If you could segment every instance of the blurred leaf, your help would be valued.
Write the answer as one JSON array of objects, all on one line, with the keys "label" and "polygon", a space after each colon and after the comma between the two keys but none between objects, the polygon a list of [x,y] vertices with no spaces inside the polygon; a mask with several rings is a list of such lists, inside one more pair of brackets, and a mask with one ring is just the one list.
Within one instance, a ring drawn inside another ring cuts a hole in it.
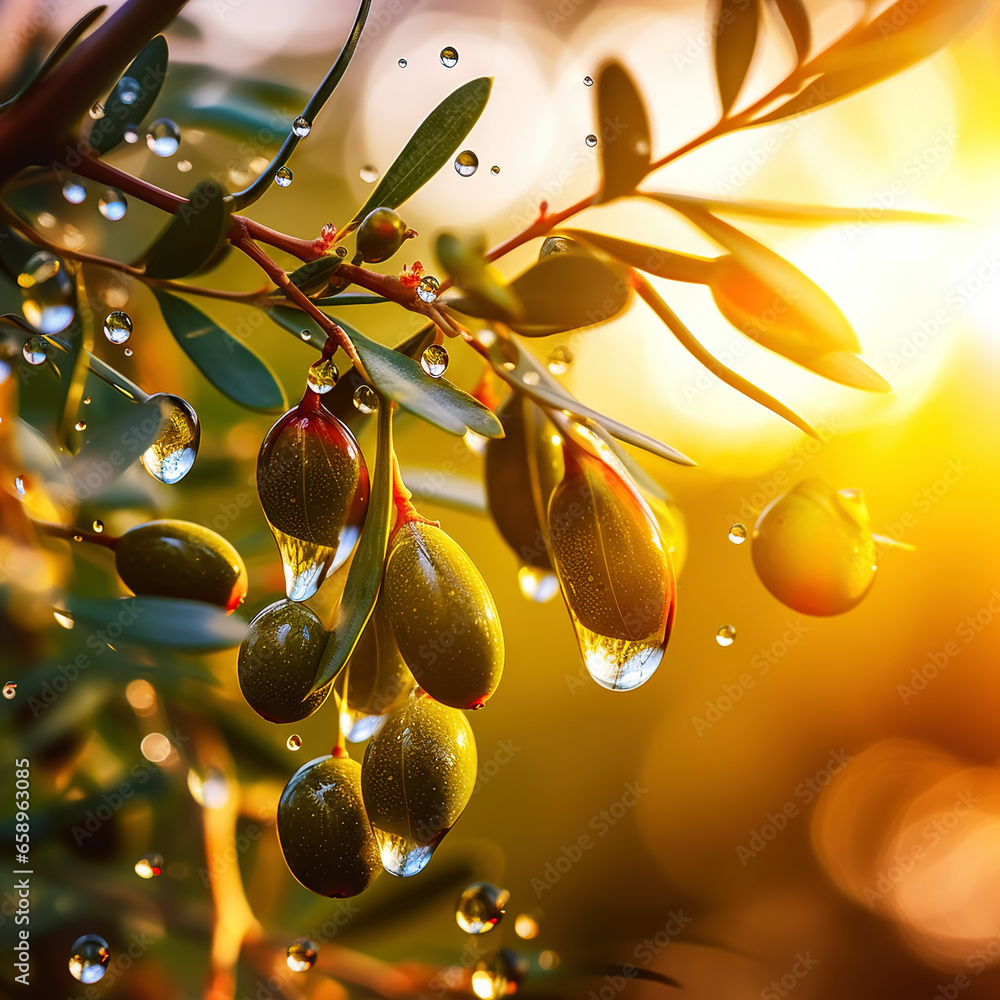
[{"label": "blurred leaf", "polygon": [[802,0],[771,0],[788,31],[793,43],[798,63],[802,64],[807,58],[811,45],[811,25],[809,16]]},{"label": "blurred leaf", "polygon": [[442,266],[458,287],[473,293],[479,298],[489,303],[510,319],[515,319],[523,314],[522,306],[499,271],[487,262],[485,256],[485,242],[481,235],[474,238],[463,238],[446,231],[438,237],[436,249],[438,258]]},{"label": "blurred leaf", "polygon": [[715,39],[715,68],[723,115],[728,116],[739,95],[750,67],[756,47],[758,31],[759,0],[713,0],[712,28]]},{"label": "blurred leaf", "polygon": [[163,35],[157,35],[143,49],[125,71],[122,78],[131,78],[140,86],[133,102],[126,104],[120,98],[117,85],[105,103],[105,112],[102,118],[92,121],[86,138],[97,154],[107,153],[122,141],[128,124],[138,126],[145,118],[155,102],[167,73],[168,57],[168,45]]},{"label": "blurred leaf", "polygon": [[482,483],[476,479],[450,474],[444,474],[440,469],[428,468],[404,467],[401,471],[404,483],[417,499],[474,513],[486,513],[487,507]]},{"label": "blurred leaf", "polygon": [[569,229],[566,234],[607,253],[622,263],[657,276],[678,281],[708,284],[714,259],[670,251],[653,246],[620,239],[592,232]]},{"label": "blurred leaf", "polygon": [[89,371],[126,397],[135,401],[143,401],[148,398],[146,393],[138,386],[109,365],[92,354],[88,353],[88,359]]},{"label": "blurred leaf", "polygon": [[378,411],[378,437],[375,469],[372,479],[370,502],[358,546],[348,573],[336,623],[329,635],[317,669],[317,674],[309,695],[329,684],[345,666],[374,608],[381,584],[393,507],[392,503],[394,454],[392,440],[392,406],[390,400],[380,397]]},{"label": "blurred leaf", "polygon": [[204,313],[186,301],[154,287],[153,292],[160,306],[165,322],[184,351],[207,379],[220,391],[236,402],[250,409],[265,412],[281,412],[288,407],[284,392],[270,368],[243,344],[226,332]]},{"label": "blurred leaf", "polygon": [[307,295],[320,291],[329,283],[330,279],[340,266],[343,259],[335,254],[329,254],[304,264],[289,274],[289,280]]},{"label": "blurred leaf", "polygon": [[456,90],[437,106],[420,125],[351,222],[348,230],[353,230],[373,208],[383,206],[395,208],[404,202],[432,177],[449,161],[485,109],[492,86],[492,78],[481,77],[468,82]]},{"label": "blurred leaf", "polygon": [[601,192],[597,204],[630,194],[650,170],[651,141],[648,118],[643,100],[628,72],[618,62],[611,62],[600,70],[597,82],[597,107],[598,129],[601,134],[601,160],[603,176]]},{"label": "blurred leaf", "polygon": [[148,251],[144,271],[148,277],[160,279],[179,279],[196,272],[208,262],[223,243],[229,227],[231,213],[222,188],[214,181],[206,180],[198,183],[188,195],[188,203],[180,206]]},{"label": "blurred leaf", "polygon": [[89,351],[93,348],[95,315],[89,307],[82,269],[78,265],[74,268],[77,300],[77,309],[75,323],[75,335],[68,338],[70,352],[62,356],[61,377],[57,395],[58,419],[58,439],[61,446],[71,453],[78,450],[81,432],[76,429],[77,417],[89,368]]}]

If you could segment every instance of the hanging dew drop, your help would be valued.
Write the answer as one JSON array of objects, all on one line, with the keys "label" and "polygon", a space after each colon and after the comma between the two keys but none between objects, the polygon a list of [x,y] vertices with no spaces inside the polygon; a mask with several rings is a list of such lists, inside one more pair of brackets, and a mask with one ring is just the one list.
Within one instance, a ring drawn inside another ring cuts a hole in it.
[{"label": "hanging dew drop", "polygon": [[459,53],[454,47],[448,46],[441,50],[440,55],[440,62],[447,68],[455,68],[459,59]]},{"label": "hanging dew drop", "polygon": [[126,357],[130,357],[134,354],[131,348],[126,348],[123,353]]},{"label": "hanging dew drop", "polygon": [[99,212],[109,221],[118,221],[124,217],[127,211],[127,201],[124,195],[120,190],[108,187],[98,200]]},{"label": "hanging dew drop", "polygon": [[518,585],[523,597],[537,603],[545,603],[553,599],[559,593],[559,585],[557,576],[553,573],[546,570],[528,566],[522,566],[518,571]]},{"label": "hanging dew drop", "polygon": [[433,378],[441,378],[447,369],[449,361],[448,352],[443,345],[432,344],[425,349],[420,358],[420,367],[427,375]]},{"label": "hanging dew drop", "polygon": [[468,448],[473,454],[480,455],[484,455],[488,444],[488,439],[472,430],[467,430],[463,437],[464,442]]},{"label": "hanging dew drop", "polygon": [[89,110],[89,115],[91,119],[98,120],[104,117],[105,113],[105,106],[99,101],[93,104]]},{"label": "hanging dew drop", "polygon": [[719,645],[723,647],[731,646],[735,640],[736,636],[736,630],[734,626],[726,624],[720,627],[717,631],[716,636],[716,640]]},{"label": "hanging dew drop", "polygon": [[[34,254],[25,262],[24,269],[17,279],[21,292],[23,313],[28,322],[41,334],[56,334],[67,328],[73,320],[75,313],[75,290],[73,281],[59,258],[46,250]],[[35,340],[34,347],[45,350],[44,341]],[[25,354],[26,360],[33,364],[40,364],[44,359],[32,360]]]},{"label": "hanging dew drop", "polygon": [[495,175],[499,175],[502,169],[497,165],[493,165],[491,168],[491,174]]},{"label": "hanging dew drop", "polygon": [[286,746],[289,751],[298,751],[302,746],[302,742],[301,737],[296,734],[291,734],[286,741]]},{"label": "hanging dew drop", "polygon": [[87,425],[86,421],[81,419],[76,422],[75,427],[76,430],[81,432],[87,429]]},{"label": "hanging dew drop", "polygon": [[22,354],[25,360],[31,365],[36,366],[43,364],[47,358],[48,343],[43,336],[32,336],[27,339],[24,344],[22,350]]},{"label": "hanging dew drop", "polygon": [[476,935],[485,934],[495,927],[504,914],[509,897],[509,892],[490,883],[478,882],[470,885],[460,894],[456,904],[455,913],[456,924],[468,934]]},{"label": "hanging dew drop", "polygon": [[103,533],[104,529],[104,525],[102,521],[96,518],[93,522],[93,529],[95,533]]},{"label": "hanging dew drop", "polygon": [[81,179],[77,177],[70,177],[64,184],[62,188],[62,194],[65,200],[71,204],[80,204],[86,199],[87,191]]},{"label": "hanging dew drop", "polygon": [[477,171],[479,163],[477,155],[472,151],[467,149],[460,152],[456,157],[454,163],[455,169],[458,174],[463,177],[468,177],[473,175]]},{"label": "hanging dew drop", "polygon": [[286,955],[286,962],[290,970],[299,973],[305,972],[312,968],[318,956],[318,950],[317,945],[308,939],[303,938],[295,941],[288,947]]},{"label": "hanging dew drop", "polygon": [[162,855],[151,853],[145,855],[136,862],[134,869],[137,875],[144,879],[148,880],[157,877],[162,873],[164,862]]},{"label": "hanging dew drop", "polygon": [[417,295],[420,300],[426,303],[434,302],[437,297],[440,282],[434,277],[426,274],[420,281],[417,287]]},{"label": "hanging dew drop", "polygon": [[287,166],[283,166],[276,171],[274,181],[279,187],[286,188],[292,183],[293,175],[291,170]]},{"label": "hanging dew drop", "polygon": [[5,699],[10,700],[14,699],[16,695],[17,684],[14,682],[7,682],[3,688],[3,695]]},{"label": "hanging dew drop", "polygon": [[180,144],[180,130],[175,122],[167,118],[160,118],[151,123],[146,134],[147,147],[156,155],[163,158],[170,157],[176,153]]},{"label": "hanging dew drop", "polygon": [[103,326],[105,336],[113,344],[120,345],[128,341],[131,335],[133,327],[131,317],[123,311],[114,311],[106,317]]},{"label": "hanging dew drop", "polygon": [[597,136],[593,134],[587,134],[585,141],[587,146],[592,148],[597,146],[598,141]]},{"label": "hanging dew drop", "polygon": [[107,942],[98,935],[84,935],[77,939],[72,946],[68,965],[71,975],[80,982],[87,984],[96,983],[104,977],[110,958]]},{"label": "hanging dew drop", "polygon": [[14,481],[15,488],[18,494],[23,497],[26,493],[27,488],[26,483],[26,478],[22,475],[18,475]]},{"label": "hanging dew drop", "polygon": [[300,337],[303,341],[308,342],[311,340],[311,334],[309,330],[302,330],[300,333]]},{"label": "hanging dew drop", "polygon": [[361,167],[359,173],[360,179],[366,183],[373,183],[379,178],[379,171],[373,164],[366,164]]},{"label": "hanging dew drop", "polygon": [[331,391],[335,386],[339,378],[339,370],[331,359],[323,359],[310,366],[307,376],[307,385],[312,391],[322,395]]},{"label": "hanging dew drop", "polygon": [[398,58],[397,64],[399,68],[406,68],[408,64],[406,58]]},{"label": "hanging dew drop", "polygon": [[342,245],[338,245],[335,250],[336,255],[341,258],[345,258],[347,256],[348,252],[347,248]]},{"label": "hanging dew drop", "polygon": [[591,76],[588,75],[584,77],[583,82],[585,86],[589,87],[593,86],[594,81]]},{"label": "hanging dew drop", "polygon": [[379,403],[377,395],[373,389],[365,383],[357,387],[353,393],[352,400],[354,407],[361,413],[367,415],[374,413],[378,408]]},{"label": "hanging dew drop", "polygon": [[90,405],[91,401],[91,397],[90,396],[87,396],[83,397],[82,402],[85,405]]},{"label": "hanging dew drop", "polygon": [[312,125],[306,118],[299,116],[294,121],[292,125],[292,132],[296,137],[303,138],[309,135],[311,131]]},{"label": "hanging dew drop", "polygon": [[537,386],[540,381],[540,376],[538,372],[532,371],[528,371],[523,374],[522,379],[523,383],[530,386]]},{"label": "hanging dew drop", "polygon": [[162,483],[172,485],[180,481],[192,468],[198,453],[200,442],[200,424],[197,414],[187,401],[175,395],[159,393],[151,396],[149,401],[169,404],[170,409],[157,438],[140,457],[141,464],[153,478]]},{"label": "hanging dew drop", "polygon": [[574,357],[572,350],[568,347],[564,345],[559,345],[552,350],[547,361],[547,366],[550,373],[557,376],[563,375],[569,370],[573,363]]},{"label": "hanging dew drop", "polygon": [[731,526],[728,537],[733,544],[740,545],[747,539],[747,528],[741,523],[736,523]]},{"label": "hanging dew drop", "polygon": [[133,78],[125,76],[121,78],[117,84],[115,93],[121,103],[125,105],[131,105],[135,103],[140,93],[140,84]]}]

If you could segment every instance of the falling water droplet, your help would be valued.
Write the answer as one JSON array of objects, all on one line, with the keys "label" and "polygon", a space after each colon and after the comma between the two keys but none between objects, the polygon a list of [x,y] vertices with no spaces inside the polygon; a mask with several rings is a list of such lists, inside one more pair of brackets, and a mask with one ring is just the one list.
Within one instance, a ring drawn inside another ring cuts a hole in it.
[{"label": "falling water droplet", "polygon": [[588,87],[592,86],[594,82],[591,76],[586,75],[583,80],[584,85]]},{"label": "falling water droplet", "polygon": [[520,591],[525,598],[537,603],[546,603],[556,596],[559,591],[558,577],[550,571],[529,566],[522,566],[518,571],[518,583]]},{"label": "falling water droplet", "polygon": [[100,102],[98,101],[93,104],[89,110],[90,117],[94,120],[98,120],[104,117],[105,111],[105,106]]},{"label": "falling water droplet", "polygon": [[302,746],[302,741],[300,736],[296,734],[291,734],[286,741],[286,748],[292,751],[298,751]]},{"label": "falling water droplet", "polygon": [[294,135],[300,138],[304,138],[310,134],[312,125],[305,117],[299,116],[294,121],[292,125],[292,131]]},{"label": "falling water droplet", "polygon": [[102,533],[104,530],[104,525],[102,521],[96,518],[93,522],[93,528],[94,532],[98,533]]},{"label": "falling water droplet", "polygon": [[16,491],[21,496],[25,496],[27,489],[27,485],[25,475],[19,475],[15,477],[14,483]]},{"label": "falling water droplet", "polygon": [[197,414],[187,401],[175,395],[159,393],[151,396],[149,401],[169,404],[170,409],[157,438],[140,457],[141,464],[153,478],[164,484],[172,485],[180,481],[191,469],[197,456],[200,443],[200,424]]},{"label": "falling water droplet", "polygon": [[355,408],[361,413],[367,415],[374,413],[378,408],[379,403],[377,395],[370,385],[364,384],[360,384],[355,390],[352,397],[352,401]]},{"label": "falling water droplet", "polygon": [[593,134],[587,134],[585,141],[587,146],[591,147],[595,147],[598,142],[597,136]]},{"label": "falling water droplet", "polygon": [[83,431],[87,429],[87,424],[85,420],[81,419],[76,422],[75,427],[76,431]]},{"label": "falling water droplet", "polygon": [[454,47],[448,46],[441,50],[440,55],[440,60],[443,65],[448,68],[455,68],[459,59],[459,53]]},{"label": "falling water droplet", "polygon": [[550,373],[557,376],[565,374],[569,369],[573,363],[574,357],[572,350],[568,347],[564,345],[559,345],[554,348],[549,355],[547,362],[547,366]]},{"label": "falling water droplet", "polygon": [[491,174],[495,175],[499,175],[502,169],[497,165],[493,165],[491,168]]},{"label": "falling water droplet", "polygon": [[138,140],[139,137],[138,126],[130,123],[125,126],[123,137],[127,144],[135,144]]},{"label": "falling water droplet", "polygon": [[520,939],[531,940],[538,936],[540,932],[540,924],[539,920],[535,915],[528,913],[521,913],[516,917],[514,925],[515,932]]},{"label": "falling water droplet", "polygon": [[433,344],[425,349],[420,358],[420,367],[427,375],[433,378],[441,378],[447,370],[449,360],[447,349],[443,345]]},{"label": "falling water droplet", "polygon": [[473,454],[480,455],[484,455],[488,444],[488,439],[472,430],[467,430],[463,437],[464,442],[468,448]]},{"label": "falling water droplet", "polygon": [[66,201],[71,204],[81,204],[86,198],[87,192],[83,182],[80,178],[74,176],[67,179],[63,186],[62,191],[63,196]]},{"label": "falling water droplet", "polygon": [[22,352],[25,361],[34,366],[40,365],[45,362],[47,357],[48,343],[44,337],[39,335],[35,335],[28,338],[23,345]]},{"label": "falling water droplet", "polygon": [[736,630],[734,626],[726,624],[722,626],[717,630],[716,637],[716,641],[720,646],[725,647],[732,645],[736,637]]},{"label": "falling water droplet", "polygon": [[156,155],[163,158],[170,157],[176,153],[180,144],[180,130],[175,122],[167,118],[160,118],[151,123],[146,134],[147,147]]},{"label": "falling water droplet", "polygon": [[478,882],[470,885],[459,895],[455,910],[456,923],[466,933],[477,935],[486,933],[493,929],[504,914],[504,909],[509,899],[509,892],[490,883]]},{"label": "falling water droplet", "polygon": [[456,171],[460,176],[465,177],[471,176],[477,171],[479,163],[478,156],[472,151],[467,149],[460,152],[456,157],[454,161],[454,166]]},{"label": "falling water droplet", "polygon": [[16,695],[17,683],[8,681],[3,688],[3,695],[5,699],[12,700]]},{"label": "falling water droplet", "polygon": [[430,275],[425,275],[418,284],[417,289],[417,295],[424,303],[431,303],[437,298],[438,290],[440,286],[438,279]]},{"label": "falling water droplet", "polygon": [[310,389],[318,394],[326,394],[334,388],[339,378],[339,370],[330,357],[316,362],[309,368],[307,376],[307,384]]},{"label": "falling water droplet", "polygon": [[150,853],[145,855],[136,862],[134,869],[137,875],[144,879],[151,879],[159,876],[162,872],[164,863],[164,859],[160,854],[154,853]]},{"label": "falling water droplet", "polygon": [[286,961],[289,968],[294,972],[306,972],[312,967],[316,960],[318,953],[317,945],[308,939],[302,938],[296,940],[288,947]]},{"label": "falling water droplet", "polygon": [[373,183],[379,178],[379,171],[373,164],[365,164],[360,168],[359,175],[361,180],[366,183]]},{"label": "falling water droplet", "polygon": [[116,86],[116,94],[120,102],[125,105],[130,105],[134,104],[140,93],[140,85],[134,78],[126,76],[121,78]]},{"label": "falling water droplet", "polygon": [[397,64],[399,68],[406,68],[407,64],[407,60],[404,58],[399,58]]},{"label": "falling water droplet", "polygon": [[214,767],[209,767],[203,776],[193,769],[189,771],[187,779],[188,788],[192,796],[198,804],[208,809],[222,809],[228,801],[230,792],[228,782],[222,772]]},{"label": "falling water droplet", "polygon": [[116,188],[107,188],[99,198],[98,205],[100,213],[110,221],[117,221],[124,217],[127,211],[127,201],[124,194]]},{"label": "falling water droplet", "polygon": [[740,545],[747,539],[747,528],[741,523],[734,523],[731,527],[728,535],[729,539],[733,544]]},{"label": "falling water droplet", "polygon": [[[60,259],[47,251],[41,251],[29,257],[17,279],[22,298],[22,309],[24,316],[33,327],[42,334],[56,334],[67,328],[73,320],[75,313],[75,292],[74,283]],[[30,361],[30,363],[38,364],[42,361]]]},{"label": "falling water droplet", "polygon": [[282,166],[276,171],[274,179],[275,182],[279,187],[286,188],[292,183],[293,175],[291,170],[287,166]]},{"label": "falling water droplet", "polygon": [[133,327],[131,317],[123,311],[114,311],[107,316],[103,325],[104,334],[111,343],[118,345],[127,342],[131,335]]},{"label": "falling water droplet", "polygon": [[68,966],[72,977],[85,984],[93,984],[102,979],[105,974],[110,958],[107,942],[97,935],[83,935],[75,941],[72,947]]}]

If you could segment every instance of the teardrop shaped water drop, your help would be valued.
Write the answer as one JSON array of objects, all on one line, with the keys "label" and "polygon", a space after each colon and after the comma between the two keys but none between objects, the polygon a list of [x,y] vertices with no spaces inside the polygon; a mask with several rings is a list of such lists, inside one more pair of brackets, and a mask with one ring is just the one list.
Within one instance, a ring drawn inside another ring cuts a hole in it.
[{"label": "teardrop shaped water drop", "polygon": [[443,65],[448,68],[455,68],[459,59],[459,55],[458,50],[451,46],[447,46],[440,51],[440,60]]},{"label": "teardrop shaped water drop", "polygon": [[96,533],[102,533],[104,530],[104,525],[102,521],[98,519],[95,519],[92,524],[93,530]]},{"label": "teardrop shaped water drop", "polygon": [[79,204],[86,200],[87,192],[83,182],[80,178],[73,176],[66,180],[62,188],[62,193],[65,200],[71,204]]},{"label": "teardrop shaped water drop", "polygon": [[296,940],[288,947],[286,955],[286,963],[289,969],[298,973],[306,972],[313,967],[318,955],[318,946],[309,939],[302,938]]},{"label": "teardrop shaped water drop", "polygon": [[31,365],[36,366],[43,364],[47,360],[48,343],[44,337],[39,335],[35,335],[26,339],[22,349],[22,354],[26,362]]},{"label": "teardrop shaped water drop", "polygon": [[441,378],[448,368],[449,358],[447,350],[443,345],[431,344],[423,352],[420,359],[420,367],[427,375],[433,378]]},{"label": "teardrop shaped water drop", "polygon": [[558,376],[565,374],[569,369],[573,363],[574,357],[572,350],[566,345],[558,345],[550,352],[547,362],[547,367],[551,374]]},{"label": "teardrop shaped water drop", "polygon": [[119,190],[115,188],[107,188],[100,197],[98,203],[99,210],[103,217],[110,221],[118,221],[124,217],[127,211],[127,201],[125,195]]},{"label": "teardrop shaped water drop", "polygon": [[311,365],[307,374],[307,385],[312,391],[322,395],[331,391],[336,385],[339,378],[339,370],[330,358],[324,358]]},{"label": "teardrop shaped water drop", "polygon": [[123,311],[117,310],[107,315],[102,328],[106,337],[113,344],[120,345],[128,341],[131,335],[133,327],[131,317]]},{"label": "teardrop shaped water drop", "polygon": [[179,128],[173,120],[166,118],[160,118],[151,123],[146,134],[147,147],[156,155],[162,158],[170,157],[176,153],[179,147],[181,137]]},{"label": "teardrop shaped water drop", "polygon": [[90,934],[79,937],[72,946],[68,967],[72,977],[85,984],[93,984],[102,979],[105,974],[110,958],[107,942],[99,936]]},{"label": "teardrop shaped water drop", "polygon": [[478,168],[479,163],[478,156],[472,151],[467,149],[459,152],[454,161],[454,166],[457,173],[463,177],[468,177],[473,175]]},{"label": "teardrop shaped water drop", "polygon": [[99,120],[105,116],[105,107],[99,100],[93,104],[89,110],[89,117],[94,120]]},{"label": "teardrop shaped water drop", "polygon": [[115,93],[121,103],[125,105],[131,105],[135,103],[140,93],[140,86],[137,80],[131,77],[125,76],[118,81],[116,86]]},{"label": "teardrop shaped water drop", "polygon": [[558,579],[555,574],[547,570],[531,566],[522,566],[518,571],[518,584],[522,595],[527,599],[537,603],[546,603],[555,597],[559,591]]},{"label": "teardrop shaped water drop", "polygon": [[508,891],[486,882],[477,882],[468,886],[459,896],[456,904],[455,915],[456,922],[461,929],[467,933],[475,935],[485,934],[494,928],[503,916],[509,897]]},{"label": "teardrop shaped water drop", "polygon": [[[17,280],[22,295],[22,312],[29,323],[42,334],[56,334],[67,328],[74,319],[75,311],[75,293],[74,282],[68,273],[62,260],[48,251],[39,251],[28,258]],[[33,364],[40,364],[42,361],[29,359],[26,354],[26,360]]]},{"label": "teardrop shaped water drop", "polygon": [[746,527],[741,523],[734,523],[730,529],[728,537],[733,544],[739,545],[746,541],[748,533]]},{"label": "teardrop shaped water drop", "polygon": [[293,179],[293,173],[288,167],[282,166],[276,171],[274,179],[276,184],[280,187],[285,188],[289,187]]},{"label": "teardrop shaped water drop", "polygon": [[13,682],[6,682],[3,688],[3,695],[5,699],[12,700],[16,695],[17,684]]},{"label": "teardrop shaped water drop", "polygon": [[373,164],[366,164],[361,167],[359,173],[360,179],[366,183],[373,183],[379,178],[379,171]]},{"label": "teardrop shaped water drop", "polygon": [[163,872],[164,860],[161,854],[153,853],[149,853],[140,858],[135,864],[134,869],[137,875],[144,879],[148,880],[158,877]]},{"label": "teardrop shaped water drop", "polygon": [[299,116],[294,121],[292,125],[292,131],[294,135],[300,138],[304,138],[310,134],[312,125],[305,117]]},{"label": "teardrop shaped water drop", "polygon": [[335,253],[339,258],[344,258],[349,254],[347,249],[344,245],[340,245],[335,248]]},{"label": "teardrop shaped water drop", "polygon": [[736,637],[736,630],[734,626],[728,624],[720,627],[717,631],[716,636],[716,640],[719,645],[725,647],[732,645]]},{"label": "teardrop shaped water drop", "polygon": [[430,275],[425,275],[418,284],[417,289],[417,295],[420,300],[426,303],[431,303],[437,298],[438,290],[440,286],[438,279]]},{"label": "teardrop shaped water drop", "polygon": [[197,456],[200,443],[200,424],[197,414],[186,400],[171,394],[158,393],[151,396],[149,401],[169,405],[170,409],[157,438],[140,457],[143,467],[153,478],[164,484],[172,485],[180,481],[191,469]]},{"label": "teardrop shaped water drop", "polygon": [[352,402],[355,408],[363,415],[369,415],[377,411],[379,403],[378,397],[373,388],[364,382],[356,388],[352,397]]}]

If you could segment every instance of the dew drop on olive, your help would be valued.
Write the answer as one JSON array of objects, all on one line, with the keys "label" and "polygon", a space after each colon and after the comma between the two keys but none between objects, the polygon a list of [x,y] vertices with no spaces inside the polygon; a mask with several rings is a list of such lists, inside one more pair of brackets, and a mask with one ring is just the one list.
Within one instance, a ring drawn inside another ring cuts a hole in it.
[{"label": "dew drop on olive", "polygon": [[356,238],[356,248],[366,263],[379,263],[388,259],[396,253],[406,238],[407,225],[392,208],[378,207],[367,214],[359,226]]},{"label": "dew drop on olive", "polygon": [[472,729],[463,713],[440,704],[418,688],[400,708],[391,713],[368,745],[362,766],[361,785],[366,809],[385,870],[404,878],[420,872],[469,802],[477,777],[477,753]]},{"label": "dew drop on olive", "polygon": [[438,526],[412,520],[402,526],[394,537],[386,564],[381,599],[400,654],[419,685],[434,699],[453,708],[473,709],[482,707],[498,687],[504,664],[504,643],[499,617],[487,585],[466,552]]},{"label": "dew drop on olive", "polygon": [[247,637],[239,649],[238,676],[241,690],[247,702],[261,716],[273,723],[290,723],[299,721],[311,715],[325,702],[331,691],[330,684],[308,696],[326,642],[327,634],[320,619],[305,605],[288,600],[281,600],[262,610],[249,624]]},{"label": "dew drop on olive", "polygon": [[117,571],[123,582],[136,594],[204,601],[222,606],[229,614],[241,605],[247,593],[247,572],[240,554],[226,539],[206,527],[186,521],[164,519],[145,522],[124,533],[116,543],[114,551]]},{"label": "dew drop on olive", "polygon": [[341,898],[354,896],[364,891],[381,871],[379,851],[365,812],[361,789],[361,765],[344,755],[318,758],[302,766],[289,780],[280,798],[277,811],[277,835],[285,861],[296,880],[310,891],[326,897]]}]

